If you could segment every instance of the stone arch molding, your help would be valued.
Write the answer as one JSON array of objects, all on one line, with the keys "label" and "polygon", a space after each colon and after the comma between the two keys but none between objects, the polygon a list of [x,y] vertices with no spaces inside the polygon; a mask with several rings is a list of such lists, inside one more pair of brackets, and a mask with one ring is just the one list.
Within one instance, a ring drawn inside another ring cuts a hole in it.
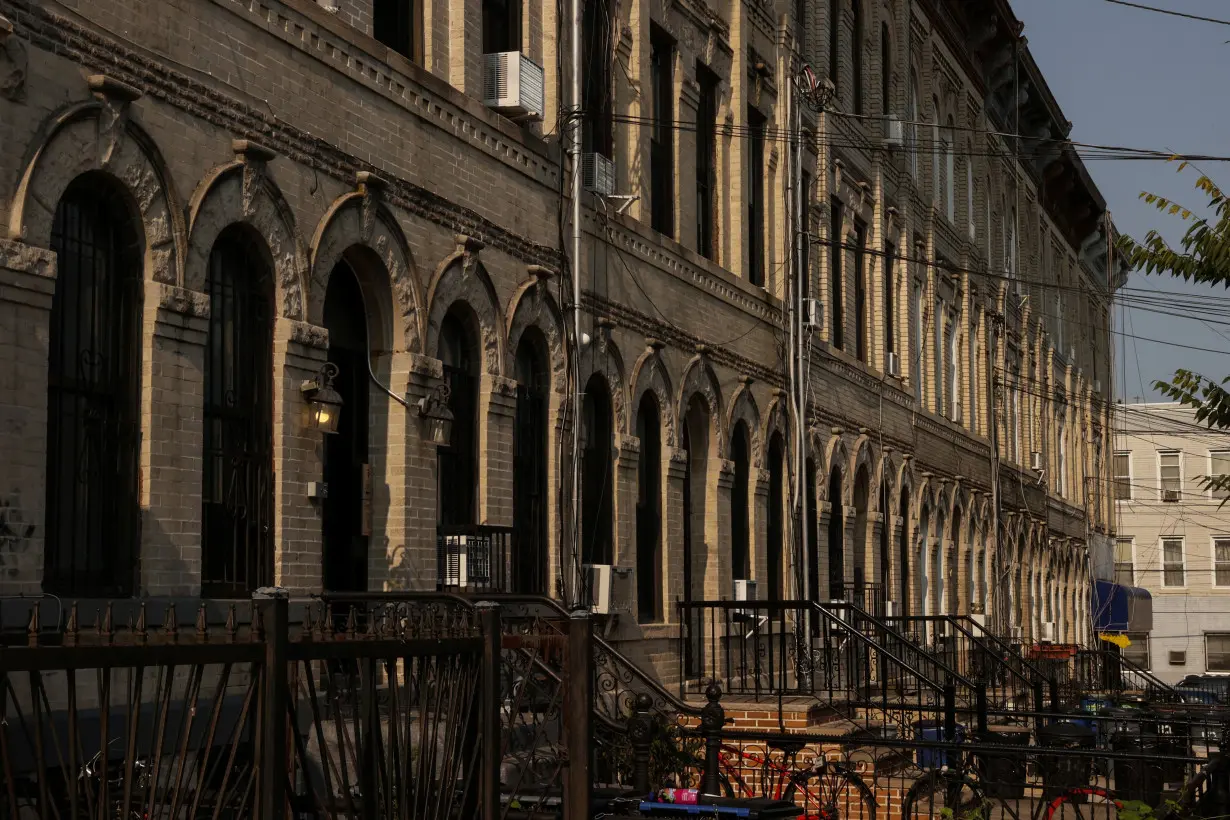
[{"label": "stone arch molding", "polygon": [[348,249],[358,245],[373,251],[384,267],[387,274],[395,312],[393,332],[400,335],[400,343],[394,338],[395,349],[417,352],[422,349],[422,292],[409,245],[396,219],[382,201],[380,181],[365,172],[360,172],[357,190],[338,198],[324,215],[313,237],[311,251],[307,319],[311,324],[323,326],[324,301],[331,273]]},{"label": "stone arch molding", "polygon": [[301,321],[305,319],[305,284],[308,257],[304,244],[296,229],[292,211],[268,171],[267,164],[275,155],[269,150],[245,140],[235,140],[232,144],[236,157],[234,161],[217,168],[202,180],[190,203],[189,243],[185,273],[185,287],[202,292],[206,289],[209,259],[214,243],[223,230],[234,224],[246,224],[261,237],[270,253],[280,316]]},{"label": "stone arch molding", "polygon": [[520,285],[510,301],[510,308],[506,324],[506,353],[505,372],[515,377],[515,359],[520,342],[527,328],[535,327],[541,332],[548,346],[548,355],[551,372],[551,390],[559,395],[566,392],[566,360],[563,315],[548,286],[551,271],[531,265],[529,278]]},{"label": "stone arch molding", "polygon": [[[763,437],[763,430],[759,409],[749,382],[744,382],[735,392],[730,403],[726,425],[726,437],[732,437],[737,424],[741,421],[746,423],[750,440],[751,469],[762,469],[765,444]],[[725,441],[724,445],[729,451],[729,441]]]},{"label": "stone arch molding", "polygon": [[629,422],[625,388],[626,382],[624,377],[625,371],[623,360],[616,344],[610,337],[610,327],[599,326],[593,340],[585,349],[580,360],[580,378],[579,382],[582,392],[593,375],[599,374],[605,379],[611,399],[614,431],[620,435],[629,435]]},{"label": "stone arch molding", "polygon": [[660,346],[652,341],[635,363],[631,376],[631,384],[633,389],[631,405],[633,412],[639,412],[640,403],[644,394],[651,391],[658,402],[666,443],[669,447],[677,447],[678,443],[672,397],[673,393],[666,367],[660,356]]},{"label": "stone arch molding", "polygon": [[699,395],[706,404],[711,428],[710,434],[716,440],[716,453],[719,458],[725,458],[726,451],[725,432],[725,420],[722,407],[722,395],[720,383],[707,357],[702,354],[697,354],[689,362],[680,381],[676,410],[677,417],[682,420],[686,418],[690,402],[695,395]]},{"label": "stone arch molding", "polygon": [[41,127],[41,139],[35,140],[14,193],[7,236],[38,247],[50,248],[53,217],[59,201],[72,180],[89,171],[100,171],[112,177],[124,191],[143,229],[145,277],[169,285],[182,285],[186,231],[181,204],[177,198],[166,165],[152,138],[129,117],[129,103],[140,95],[133,89],[98,76],[89,79],[98,101],[75,104],[52,115]]},{"label": "stone arch molding", "polygon": [[463,303],[473,310],[478,319],[484,372],[490,375],[502,375],[504,362],[504,325],[498,297],[485,267],[478,258],[484,244],[477,240],[461,234],[455,236],[458,248],[441,262],[433,276],[427,295],[428,313],[424,328],[424,350],[428,356],[438,358],[439,333],[445,316],[454,304]]}]

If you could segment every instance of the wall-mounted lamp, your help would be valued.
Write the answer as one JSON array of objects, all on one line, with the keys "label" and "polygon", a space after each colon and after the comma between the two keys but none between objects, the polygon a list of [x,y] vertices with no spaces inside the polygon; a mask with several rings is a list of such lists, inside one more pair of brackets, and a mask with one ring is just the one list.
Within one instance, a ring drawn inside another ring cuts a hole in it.
[{"label": "wall-mounted lamp", "polygon": [[448,405],[450,397],[450,388],[445,382],[435,386],[432,391],[418,401],[417,406],[427,440],[437,446],[449,446],[454,416]]},{"label": "wall-mounted lamp", "polygon": [[343,399],[333,386],[333,382],[339,371],[335,364],[326,362],[320,369],[314,379],[304,381],[301,385],[301,391],[307,403],[307,427],[323,433],[330,434],[337,433]]}]

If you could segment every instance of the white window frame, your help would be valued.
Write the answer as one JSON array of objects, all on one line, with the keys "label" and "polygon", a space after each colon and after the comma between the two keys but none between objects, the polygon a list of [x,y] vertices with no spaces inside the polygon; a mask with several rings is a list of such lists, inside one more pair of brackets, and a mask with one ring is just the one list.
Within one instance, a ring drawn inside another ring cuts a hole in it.
[{"label": "white window frame", "polygon": [[1230,672],[1230,663],[1224,668],[1215,669],[1211,667],[1209,660],[1210,654],[1208,650],[1208,638],[1214,637],[1230,639],[1230,632],[1207,632],[1204,634],[1205,642],[1205,667],[1207,672]]},{"label": "white window frame", "polygon": [[[1112,478],[1116,501],[1130,501],[1134,500],[1134,485],[1132,450],[1117,450],[1113,452],[1112,461]],[[1127,473],[1127,486],[1128,494],[1126,498],[1120,498],[1118,494],[1118,487],[1119,475],[1115,470],[1115,462],[1120,455],[1127,457],[1128,472]]]},{"label": "white window frame", "polygon": [[[1159,502],[1163,502],[1165,490],[1162,473],[1162,457],[1165,455],[1177,455],[1178,459],[1179,474],[1178,483],[1178,501],[1180,504],[1183,500],[1184,475],[1183,454],[1182,450],[1166,449],[1157,451],[1156,467],[1157,471],[1157,498]],[[1167,503],[1176,503],[1174,502],[1164,502]]]},{"label": "white window frame", "polygon": [[[1161,587],[1167,589],[1183,589],[1187,588],[1185,536],[1163,536],[1159,538],[1159,557],[1161,565]],[[1182,574],[1182,583],[1177,585],[1169,584],[1167,580],[1166,541],[1177,541],[1180,549],[1180,561],[1178,565]]]},{"label": "white window frame", "polygon": [[970,364],[970,388],[968,422],[969,429],[976,434],[980,432],[979,416],[980,370],[980,354],[981,342],[978,331],[978,323],[975,319],[970,332],[968,348]]},{"label": "white window frame", "polygon": [[946,416],[946,410],[945,357],[945,322],[947,310],[942,300],[938,297],[933,300],[933,313],[935,329],[934,346],[932,359],[934,364],[935,380],[935,411],[937,415]]},{"label": "white window frame", "polygon": [[960,325],[956,311],[949,310],[947,317],[946,334],[946,349],[944,353],[946,371],[944,380],[947,390],[947,403],[949,410],[948,416],[950,420],[956,420],[957,414],[957,409],[961,402],[961,398],[959,386],[959,375]]},{"label": "white window frame", "polygon": [[1225,561],[1219,562],[1217,558],[1217,545],[1218,541],[1230,544],[1230,534],[1214,535],[1210,539],[1210,553],[1212,561],[1211,580],[1212,587],[1223,589],[1230,588],[1230,583],[1220,585],[1217,581],[1217,572],[1219,567],[1219,563],[1226,566],[1227,571],[1230,571],[1230,561]]},{"label": "white window frame", "polygon": [[1060,405],[1056,419],[1056,429],[1058,449],[1057,490],[1057,496],[1066,497],[1067,493],[1067,445],[1066,412],[1064,405]]},{"label": "white window frame", "polygon": [[[1130,554],[1130,559],[1128,563],[1129,573],[1131,577],[1128,586],[1136,586],[1135,571],[1136,567],[1135,552],[1135,541],[1134,536],[1120,536],[1115,539],[1116,553],[1118,545],[1121,541],[1127,543]],[[1118,577],[1121,562],[1117,560],[1117,555],[1112,552],[1112,579],[1116,584],[1120,583]]]},{"label": "white window frame", "polygon": [[914,394],[917,405],[921,410],[923,399],[923,392],[922,388],[925,357],[926,334],[925,325],[925,308],[926,304],[925,285],[921,279],[914,278],[913,287],[914,337],[914,355],[912,376],[914,383]]},{"label": "white window frame", "polygon": [[[1213,460],[1215,456],[1220,456],[1230,460],[1230,449],[1211,449],[1208,453],[1208,468],[1206,474],[1211,477],[1215,475],[1213,467]],[[1230,492],[1225,493],[1224,495],[1219,497],[1214,489],[1210,488],[1207,492],[1210,500],[1221,502],[1224,499],[1230,499]]]}]

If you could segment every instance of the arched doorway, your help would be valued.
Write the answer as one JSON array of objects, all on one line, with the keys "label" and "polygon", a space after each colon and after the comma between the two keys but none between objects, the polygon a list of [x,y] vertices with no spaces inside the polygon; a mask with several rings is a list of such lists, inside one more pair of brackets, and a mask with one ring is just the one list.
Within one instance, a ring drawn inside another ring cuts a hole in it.
[{"label": "arched doorway", "polygon": [[514,436],[513,477],[513,530],[512,591],[525,594],[545,594],[548,590],[548,540],[547,531],[548,497],[547,467],[548,459],[548,406],[549,378],[546,341],[539,330],[532,327],[526,330],[518,345],[515,361],[518,386]]},{"label": "arched doorway", "polygon": [[808,551],[807,562],[807,592],[805,597],[814,601],[821,601],[820,562],[821,547],[819,543],[820,535],[818,524],[818,501],[816,475],[817,468],[813,458],[806,461],[806,482]]},{"label": "arched doorway", "polygon": [[613,482],[612,478],[613,420],[611,398],[605,378],[599,374],[593,374],[587,383],[584,394],[582,439],[582,564],[611,564],[613,557]]},{"label": "arched doorway", "polygon": [[899,556],[898,577],[899,600],[902,614],[908,616],[912,614],[911,590],[911,567],[909,539],[910,523],[909,495],[908,490],[903,488],[901,492],[899,512],[900,523],[898,551]]},{"label": "arched doorway", "polygon": [[443,365],[443,377],[449,391],[448,407],[454,416],[450,442],[438,450],[438,524],[445,526],[470,525],[476,523],[478,416],[478,336],[476,319],[467,307],[455,304],[445,316],[441,324],[438,349]]},{"label": "arched doorway", "polygon": [[962,537],[963,513],[960,507],[956,507],[953,512],[952,527],[952,545],[945,564],[945,576],[947,580],[945,592],[946,596],[941,614],[957,615],[960,611],[961,584],[959,574],[959,567],[964,555],[964,549]]},{"label": "arched doorway", "polygon": [[931,576],[932,571],[930,554],[932,549],[930,508],[928,504],[924,503],[920,512],[917,530],[918,549],[915,565],[917,576],[917,581],[915,585],[917,608],[921,615],[932,615],[931,601],[932,587],[933,582]]},{"label": "arched doorway", "polygon": [[868,538],[869,475],[866,466],[860,466],[856,474],[853,490],[853,498],[855,518],[854,524],[853,565],[853,600],[859,606],[869,610],[873,609],[872,602],[875,597],[875,590],[869,586],[869,577],[874,577],[867,571],[870,557]]},{"label": "arched doorway", "polygon": [[[707,407],[699,395],[692,397],[684,417],[682,427],[682,446],[685,456],[685,467],[682,490],[682,517],[683,539],[682,561],[683,599],[685,603],[703,600],[708,555],[705,546],[705,531],[708,503],[708,474],[711,418]],[[688,620],[684,627],[686,634],[690,636],[684,655],[684,674],[691,680],[703,672],[703,626],[700,612],[689,610]]]},{"label": "arched doorway", "polygon": [[944,564],[945,554],[945,516],[942,509],[937,509],[935,517],[935,528],[931,544],[929,572],[930,577],[931,593],[928,601],[929,607],[926,614],[935,615],[943,614],[946,590],[945,568]]},{"label": "arched doorway", "polygon": [[114,181],[100,173],[91,173],[72,181],[56,206],[50,243],[58,264],[49,328],[45,537],[43,589],[48,593],[116,597],[133,594],[140,537],[139,486],[141,337],[143,283],[142,268],[143,248],[131,211]]},{"label": "arched doorway", "polygon": [[372,477],[369,458],[368,325],[365,306],[359,282],[349,264],[343,260],[333,268],[326,291],[322,321],[329,332],[328,361],[338,368],[332,384],[343,400],[336,434],[324,437],[324,479],[329,491],[322,504],[323,578],[325,590],[367,590]]},{"label": "arched doorway", "polygon": [[730,495],[731,562],[733,579],[748,579],[752,577],[750,562],[750,518],[749,513],[750,493],[750,450],[748,430],[745,422],[741,421],[736,424],[731,439],[730,454],[734,469],[733,482]]},{"label": "arched doorway", "polygon": [[769,590],[768,595],[769,600],[781,600],[785,597],[783,571],[785,497],[784,496],[785,466],[784,444],[780,432],[775,432],[770,439],[768,455],[769,459],[769,488],[767,526],[767,566]]},{"label": "arched doorway", "polygon": [[242,597],[272,581],[274,525],[272,515],[272,303],[273,287],[267,253],[248,228],[236,225],[222,231],[210,253],[208,276],[210,315],[204,384],[205,394],[202,580],[202,595],[210,597]]},{"label": "arched doorway", "polygon": [[638,407],[637,420],[637,434],[641,446],[638,468],[638,489],[636,511],[636,533],[638,620],[643,623],[662,621],[661,538],[661,420],[657,399],[652,391],[646,391]]},{"label": "arched doorway", "polygon": [[842,502],[842,474],[839,467],[834,466],[830,473],[828,491],[828,497],[830,505],[830,513],[828,525],[829,593],[830,600],[839,600],[845,598],[844,541],[844,512]]},{"label": "arched doorway", "polygon": [[892,559],[890,525],[890,507],[889,494],[887,482],[881,481],[879,497],[879,503],[880,519],[878,537],[878,571],[877,582],[879,593],[876,600],[880,610],[876,614],[884,614],[882,605],[893,597],[891,576],[892,568]]}]

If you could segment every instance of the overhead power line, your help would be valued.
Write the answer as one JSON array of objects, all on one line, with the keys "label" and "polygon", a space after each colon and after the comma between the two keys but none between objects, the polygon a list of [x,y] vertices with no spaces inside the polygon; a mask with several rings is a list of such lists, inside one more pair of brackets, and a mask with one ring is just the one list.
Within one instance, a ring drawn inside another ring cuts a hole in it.
[{"label": "overhead power line", "polygon": [[1225,20],[1167,9],[1160,8],[1124,0],[1107,0],[1105,1],[1117,5],[1148,11],[1160,14],[1178,17],[1192,20],[1212,23],[1221,25],[1230,26],[1230,20]]}]

